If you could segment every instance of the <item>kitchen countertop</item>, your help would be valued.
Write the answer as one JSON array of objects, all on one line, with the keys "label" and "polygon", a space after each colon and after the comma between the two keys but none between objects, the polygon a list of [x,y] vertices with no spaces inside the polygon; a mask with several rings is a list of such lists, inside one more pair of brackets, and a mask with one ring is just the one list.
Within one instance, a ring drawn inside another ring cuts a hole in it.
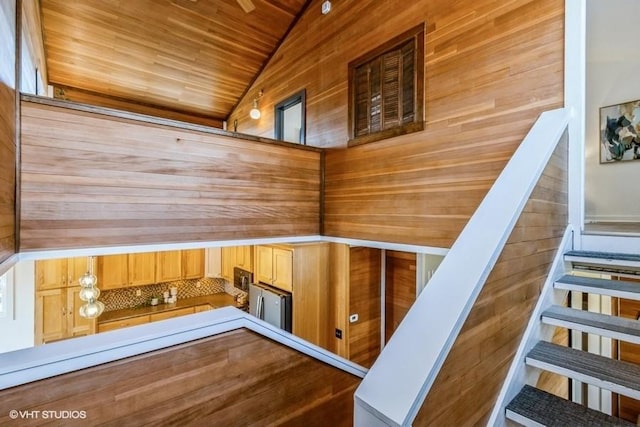
[{"label": "kitchen countertop", "polygon": [[113,321],[118,321],[134,317],[147,315],[185,308],[208,304],[214,309],[226,306],[236,306],[236,301],[232,295],[225,293],[219,293],[202,296],[180,299],[175,303],[171,304],[159,304],[155,306],[147,305],[134,308],[130,308],[104,312],[98,319],[98,324]]}]

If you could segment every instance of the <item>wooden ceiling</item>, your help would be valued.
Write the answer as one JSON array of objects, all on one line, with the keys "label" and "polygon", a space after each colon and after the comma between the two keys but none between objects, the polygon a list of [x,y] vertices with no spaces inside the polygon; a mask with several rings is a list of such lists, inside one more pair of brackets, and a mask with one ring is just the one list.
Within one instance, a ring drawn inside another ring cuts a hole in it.
[{"label": "wooden ceiling", "polygon": [[78,89],[108,97],[128,100],[135,103],[221,119],[225,119],[306,6],[307,0],[41,0],[49,84]]}]

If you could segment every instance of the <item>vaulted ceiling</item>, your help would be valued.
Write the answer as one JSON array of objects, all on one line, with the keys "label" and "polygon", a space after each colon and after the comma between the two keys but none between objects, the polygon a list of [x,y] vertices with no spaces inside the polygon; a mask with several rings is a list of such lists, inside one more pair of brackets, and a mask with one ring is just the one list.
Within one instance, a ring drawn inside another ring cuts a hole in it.
[{"label": "vaulted ceiling", "polygon": [[77,89],[102,96],[124,99],[136,103],[225,120],[306,5],[305,0],[41,0],[45,46],[49,83],[57,86]]}]

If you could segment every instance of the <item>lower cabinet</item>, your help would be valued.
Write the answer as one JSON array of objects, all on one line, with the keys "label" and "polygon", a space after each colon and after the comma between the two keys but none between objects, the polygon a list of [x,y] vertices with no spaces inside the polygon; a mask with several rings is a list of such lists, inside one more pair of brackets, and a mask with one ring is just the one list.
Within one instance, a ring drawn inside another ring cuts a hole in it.
[{"label": "lower cabinet", "polygon": [[205,311],[209,311],[213,309],[213,308],[211,305],[207,304],[203,304],[195,307],[195,311],[196,313]]},{"label": "lower cabinet", "polygon": [[150,321],[157,321],[164,320],[194,313],[196,308],[192,307],[189,307],[187,308],[183,308],[164,312],[152,314],[150,316]]},{"label": "lower cabinet", "polygon": [[150,318],[149,314],[144,316],[138,316],[126,319],[108,322],[100,323],[98,326],[98,332],[104,332],[122,328],[144,324],[150,322]]},{"label": "lower cabinet", "polygon": [[92,334],[95,332],[95,319],[88,319],[84,318],[79,315],[79,308],[84,302],[80,300],[79,296],[80,286],[73,287],[53,289],[36,292],[35,338],[36,345],[42,344],[68,338]]}]

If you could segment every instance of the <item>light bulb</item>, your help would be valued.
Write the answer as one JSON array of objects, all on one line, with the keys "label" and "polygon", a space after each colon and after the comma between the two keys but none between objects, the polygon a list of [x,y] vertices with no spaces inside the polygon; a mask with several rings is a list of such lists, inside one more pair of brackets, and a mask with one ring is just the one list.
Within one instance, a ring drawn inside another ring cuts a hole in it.
[{"label": "light bulb", "polygon": [[82,288],[79,293],[79,298],[84,301],[93,301],[97,300],[100,294],[100,290],[96,287],[90,287],[86,288]]},{"label": "light bulb", "polygon": [[80,286],[84,288],[93,287],[97,284],[97,277],[89,272],[87,272],[82,276],[81,276],[79,280]]},{"label": "light bulb", "polygon": [[103,312],[105,307],[103,303],[99,301],[94,301],[86,304],[80,307],[79,312],[80,316],[86,318],[95,318],[99,316]]},{"label": "light bulb", "polygon": [[254,99],[253,104],[253,108],[251,109],[249,114],[251,118],[256,120],[260,118],[261,117],[261,113],[259,109],[258,108],[258,100],[256,99]]}]

